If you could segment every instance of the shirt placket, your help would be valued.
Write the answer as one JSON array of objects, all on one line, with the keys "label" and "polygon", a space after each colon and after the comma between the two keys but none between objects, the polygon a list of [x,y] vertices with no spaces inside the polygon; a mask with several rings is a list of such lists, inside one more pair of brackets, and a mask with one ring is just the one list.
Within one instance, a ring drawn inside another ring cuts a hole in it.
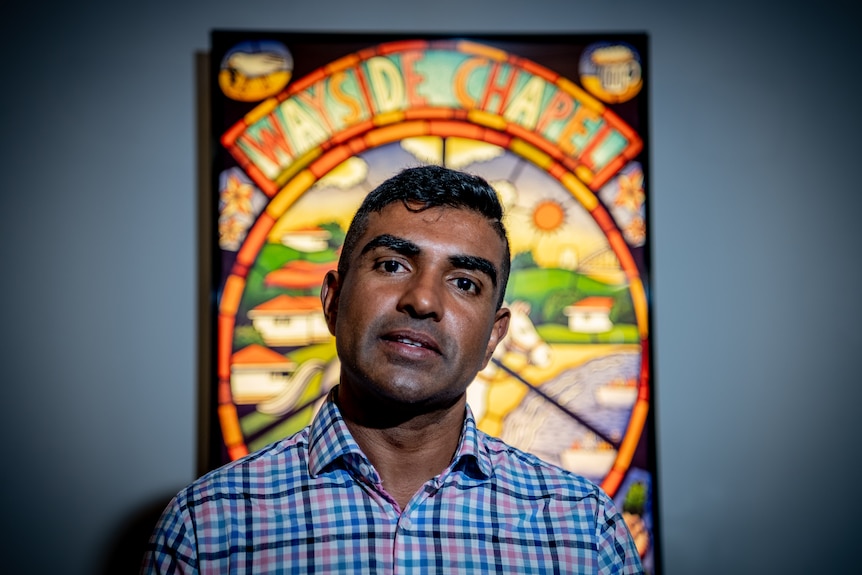
[{"label": "shirt placket", "polygon": [[417,573],[433,573],[438,572],[434,564],[439,560],[435,547],[435,537],[417,535],[416,530],[429,523],[423,516],[428,510],[428,499],[436,496],[443,483],[440,475],[430,480],[414,495],[398,518],[393,541],[393,563],[395,575],[403,575]]},{"label": "shirt placket", "polygon": [[376,551],[375,556],[378,568],[373,571],[375,575],[392,575],[406,572],[402,569],[398,569],[396,558],[398,554],[397,545],[399,539],[398,534],[401,529],[401,519],[404,515],[399,512],[398,504],[384,489],[382,483],[377,483],[378,477],[370,463],[363,458],[353,466],[356,481],[360,483],[369,496],[375,503],[380,513],[377,523],[376,530],[379,536],[375,542]]}]

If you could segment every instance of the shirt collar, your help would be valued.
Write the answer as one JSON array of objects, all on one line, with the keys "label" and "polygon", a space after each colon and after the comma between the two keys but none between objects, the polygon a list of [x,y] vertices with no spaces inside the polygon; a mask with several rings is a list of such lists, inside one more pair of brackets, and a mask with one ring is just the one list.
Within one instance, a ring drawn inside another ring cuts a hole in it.
[{"label": "shirt collar", "polygon": [[476,425],[475,420],[469,405],[466,406],[466,415],[458,448],[453,459],[452,469],[460,469],[471,475],[476,474],[477,479],[489,479],[493,473],[491,458],[483,441],[481,441],[480,433]]},{"label": "shirt collar", "polygon": [[[373,483],[378,483],[381,479],[350,433],[334,399],[337,389],[337,385],[330,392],[311,424],[309,436],[309,471],[312,476],[317,476],[340,461]],[[458,470],[478,479],[488,479],[493,472],[490,456],[482,441],[471,410],[468,405],[460,440],[451,464],[444,474]]]},{"label": "shirt collar", "polygon": [[330,392],[311,424],[309,436],[309,472],[314,477],[318,476],[331,466],[340,461],[351,467],[370,480],[378,479],[369,476],[377,474],[350,433],[337,405],[334,398],[338,388],[336,385]]}]

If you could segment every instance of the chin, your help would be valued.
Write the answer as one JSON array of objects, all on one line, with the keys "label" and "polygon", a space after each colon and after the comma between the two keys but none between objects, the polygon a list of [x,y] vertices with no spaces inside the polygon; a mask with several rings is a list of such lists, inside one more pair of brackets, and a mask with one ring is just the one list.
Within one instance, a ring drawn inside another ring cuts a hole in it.
[{"label": "chin", "polygon": [[406,389],[401,389],[391,397],[392,401],[416,408],[420,408],[441,409],[450,407],[456,403],[465,396],[466,389],[459,392],[448,391],[429,394],[427,388],[411,388]]}]

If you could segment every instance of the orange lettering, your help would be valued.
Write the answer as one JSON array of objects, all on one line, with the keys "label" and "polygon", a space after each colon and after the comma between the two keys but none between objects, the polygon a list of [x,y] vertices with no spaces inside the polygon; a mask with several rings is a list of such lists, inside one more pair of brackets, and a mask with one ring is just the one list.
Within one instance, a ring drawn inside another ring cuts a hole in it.
[{"label": "orange lettering", "polygon": [[468,86],[470,74],[477,68],[487,62],[480,59],[469,59],[459,66],[455,73],[453,81],[453,87],[455,95],[460,105],[466,109],[475,108],[476,102],[470,96]]},{"label": "orange lettering", "polygon": [[293,155],[291,147],[278,121],[272,121],[272,117],[265,117],[239,137],[237,144],[245,144],[250,151],[256,152],[277,166],[285,165]]},{"label": "orange lettering", "polygon": [[[502,86],[497,84],[498,78],[503,67],[498,63],[493,66],[486,85],[486,89],[483,100],[480,107],[483,110],[490,112],[500,113],[508,99],[509,94],[513,86],[516,75],[514,69],[507,67],[505,69],[509,71],[509,75]],[[498,96],[495,110],[491,110],[491,100],[493,96]]]},{"label": "orange lettering", "polygon": [[348,107],[350,111],[342,119],[345,125],[351,125],[357,123],[362,118],[362,107],[356,98],[352,97],[345,92],[342,87],[348,78],[346,72],[336,72],[331,77],[331,84],[330,82],[331,93],[334,99]]},{"label": "orange lettering", "polygon": [[329,119],[325,103],[325,96],[326,92],[323,83],[319,82],[310,86],[308,91],[297,94],[298,98],[305,103],[322,118],[329,132],[334,132],[333,127]]},{"label": "orange lettering", "polygon": [[409,106],[414,107],[422,107],[426,105],[426,99],[417,93],[418,86],[422,84],[425,78],[421,75],[415,72],[414,67],[415,62],[421,59],[423,54],[420,52],[406,52],[401,57],[402,72],[406,86],[407,96]]},{"label": "orange lettering", "polygon": [[542,133],[549,124],[555,120],[562,120],[571,114],[573,107],[573,101],[571,97],[562,91],[557,90],[545,108],[537,123],[536,131]]},{"label": "orange lettering", "polygon": [[601,120],[596,114],[585,106],[580,105],[565,126],[562,131],[558,139],[558,145],[563,152],[568,155],[574,157],[581,151],[581,147],[574,142],[574,138],[580,135],[586,135],[589,131],[584,122],[591,121],[597,122]]}]

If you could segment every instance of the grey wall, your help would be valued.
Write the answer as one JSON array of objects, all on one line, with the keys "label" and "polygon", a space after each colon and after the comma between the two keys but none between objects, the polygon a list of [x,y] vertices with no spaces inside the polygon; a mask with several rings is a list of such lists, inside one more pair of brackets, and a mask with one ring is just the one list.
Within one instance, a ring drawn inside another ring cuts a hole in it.
[{"label": "grey wall", "polygon": [[207,49],[209,29],[219,27],[376,31],[387,30],[509,32],[647,31],[651,36],[653,293],[661,495],[666,573],[828,573],[847,567],[858,537],[854,526],[859,425],[860,269],[856,240],[862,205],[860,169],[859,52],[851,37],[861,32],[849,0],[809,3],[707,2],[448,0],[411,4],[396,0],[176,2],[5,2],[0,9],[0,266],[2,410],[0,414],[0,516],[3,571],[13,573],[99,573],[107,563],[119,573],[124,540],[138,521],[196,475],[197,279],[194,56]]}]

